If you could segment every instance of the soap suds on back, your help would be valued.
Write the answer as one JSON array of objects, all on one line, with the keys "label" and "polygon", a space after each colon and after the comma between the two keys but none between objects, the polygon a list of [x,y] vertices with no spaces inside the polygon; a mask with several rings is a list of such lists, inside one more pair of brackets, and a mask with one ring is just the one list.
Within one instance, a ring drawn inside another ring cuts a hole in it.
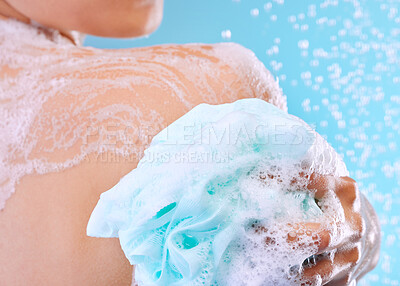
[{"label": "soap suds on back", "polygon": [[[237,99],[238,94],[249,97],[271,97],[271,101],[286,110],[286,100],[274,79],[251,52],[234,43],[209,46],[198,45],[151,47],[142,49],[105,51],[75,46],[56,31],[36,24],[32,26],[12,20],[0,20],[0,27],[0,110],[0,185],[0,210],[4,207],[6,201],[14,191],[17,183],[25,174],[57,172],[78,164],[90,153],[98,154],[109,151],[119,155],[141,158],[144,146],[148,144],[146,128],[152,136],[167,125],[162,110],[151,109],[142,99],[142,89],[151,88],[154,93],[169,94],[163,99],[165,107],[170,102],[179,102],[183,110],[188,110],[194,106],[193,100],[189,100],[188,86],[195,88],[201,96],[201,102],[220,103],[223,95],[224,101]],[[250,83],[232,90],[233,80],[224,80],[224,86],[220,89],[221,83],[216,81],[222,73],[231,70]],[[200,68],[201,72],[182,73],[188,66]],[[112,97],[116,89],[125,93],[117,101]]]}]

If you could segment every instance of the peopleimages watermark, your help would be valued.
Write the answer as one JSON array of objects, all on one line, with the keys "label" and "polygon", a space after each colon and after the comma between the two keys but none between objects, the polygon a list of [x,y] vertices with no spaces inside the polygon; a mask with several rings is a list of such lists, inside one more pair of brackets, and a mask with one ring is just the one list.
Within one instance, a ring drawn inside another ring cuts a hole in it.
[{"label": "peopleimages watermark", "polygon": [[[285,122],[259,124],[250,126],[243,123],[226,123],[222,125],[220,121],[211,123],[195,123],[191,125],[186,125],[170,127],[165,128],[158,136],[159,141],[166,145],[223,145],[252,144],[278,146],[288,145],[292,146],[301,145],[310,145],[314,143],[315,135],[314,131],[304,124],[293,124],[293,122],[285,124]],[[150,125],[143,125],[137,126],[133,125],[111,124],[97,126],[87,126],[83,144],[89,144],[93,143],[111,146],[148,146],[154,137],[161,131]]]},{"label": "peopleimages watermark", "polygon": [[154,136],[159,132],[154,126],[141,124],[140,126],[123,124],[111,123],[97,125],[91,126],[87,126],[85,132],[83,139],[83,144],[88,145],[86,144],[97,143],[104,145],[139,145],[137,144],[144,145],[149,144]]}]

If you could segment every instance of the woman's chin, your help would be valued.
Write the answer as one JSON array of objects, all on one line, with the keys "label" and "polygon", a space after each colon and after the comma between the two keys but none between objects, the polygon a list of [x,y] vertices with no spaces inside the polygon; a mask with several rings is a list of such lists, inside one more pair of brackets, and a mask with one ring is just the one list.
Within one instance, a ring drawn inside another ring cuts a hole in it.
[{"label": "woman's chin", "polygon": [[[117,6],[111,6],[104,4],[100,0],[97,6],[95,3],[87,3],[81,7],[68,4],[64,4],[63,9],[54,9],[50,6],[48,15],[43,15],[39,8],[24,14],[27,14],[28,18],[47,27],[53,28],[64,32],[72,30],[91,35],[103,37],[122,38],[130,38],[144,36],[152,33],[160,26],[163,16],[163,1],[159,0],[155,1],[138,1],[130,4],[122,3]],[[65,13],[59,15],[59,10],[66,11]]]},{"label": "woman's chin", "polygon": [[[103,37],[120,38],[128,38],[139,37],[151,34],[160,26],[162,19],[162,10],[158,13],[150,13],[148,17],[144,16],[139,19],[133,16],[132,18],[115,20],[116,21],[106,21],[99,23],[99,25],[87,27],[83,27],[83,29],[74,29],[87,34]],[[104,22],[108,23],[104,26]]]}]

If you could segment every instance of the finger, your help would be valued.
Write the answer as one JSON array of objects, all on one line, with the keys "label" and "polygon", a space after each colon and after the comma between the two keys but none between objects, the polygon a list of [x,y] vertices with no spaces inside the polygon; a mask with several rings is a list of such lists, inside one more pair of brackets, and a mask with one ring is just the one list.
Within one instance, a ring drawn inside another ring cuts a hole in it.
[{"label": "finger", "polygon": [[299,223],[293,225],[289,224],[290,230],[287,235],[287,239],[288,243],[296,244],[296,246],[304,248],[311,247],[317,247],[318,253],[323,252],[329,247],[331,241],[331,237],[330,233],[322,224],[318,223]]},{"label": "finger", "polygon": [[356,201],[359,196],[359,192],[355,180],[349,177],[336,177],[328,175],[320,175],[313,173],[310,177],[310,181],[307,187],[310,190],[315,190],[315,199],[321,199],[330,191],[334,191],[344,207],[348,205],[353,205]]},{"label": "finger", "polygon": [[362,216],[360,212],[361,202],[360,197],[360,193],[354,180],[348,177],[341,177],[336,179],[336,188],[335,192],[337,195],[342,205],[344,212],[346,223],[350,228],[352,232],[348,234],[348,240],[356,241],[360,239],[363,233],[365,227],[365,223]]},{"label": "finger", "polygon": [[342,203],[345,203],[349,205],[353,205],[358,197],[359,197],[359,193],[356,182],[352,178],[348,177],[338,177],[340,178],[336,178],[336,187],[335,191]]},{"label": "finger", "polygon": [[[287,224],[288,230],[286,239],[288,243],[293,244],[294,247],[305,248],[313,247],[317,247],[317,253],[320,253],[326,251],[330,245],[331,239],[330,232],[319,223],[298,223],[296,224]],[[265,235],[265,240],[266,245],[272,245],[276,243],[276,238],[275,240],[276,232],[272,230],[272,232],[263,226],[256,226],[252,226],[256,234]]]},{"label": "finger", "polygon": [[321,175],[313,173],[310,177],[308,186],[306,187],[310,190],[315,190],[315,198],[318,199],[322,199],[327,193],[327,192],[335,190],[336,184],[336,180],[334,176],[326,175]]},{"label": "finger", "polygon": [[[338,250],[335,254],[332,254],[333,257],[325,256],[320,256],[318,260],[315,265],[309,266],[304,266],[302,273],[302,277],[307,280],[313,280],[319,276],[322,280],[324,284],[331,282],[341,281],[344,279],[350,280],[352,272],[351,272],[359,260],[360,256],[360,252],[358,247],[354,247],[349,249]],[[336,284],[339,285],[347,285],[345,284]]]},{"label": "finger", "polygon": [[350,242],[355,242],[359,240],[359,236],[358,232],[353,231],[348,233],[344,236],[336,236],[332,234],[336,232],[333,229],[335,226],[333,221],[328,227],[326,224],[316,223],[304,223],[290,224],[288,225],[289,229],[286,240],[290,243],[295,247],[303,248],[304,249],[312,247],[316,247],[316,254],[320,254],[322,253],[331,251],[342,247]]}]

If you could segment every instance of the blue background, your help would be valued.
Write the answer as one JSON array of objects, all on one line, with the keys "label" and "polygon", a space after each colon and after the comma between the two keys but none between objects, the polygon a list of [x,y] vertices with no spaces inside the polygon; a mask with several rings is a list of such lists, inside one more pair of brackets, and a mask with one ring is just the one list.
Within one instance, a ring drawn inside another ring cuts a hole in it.
[{"label": "blue background", "polygon": [[[257,56],[278,79],[288,99],[289,112],[303,118],[330,142],[343,156],[352,177],[358,181],[360,188],[377,210],[382,226],[382,251],[378,267],[361,281],[359,285],[400,285],[400,279],[400,140],[400,0],[373,1],[369,0],[328,0],[324,1],[282,0],[267,1],[245,0],[238,1],[226,0],[167,0],[165,4],[164,19],[160,28],[149,37],[125,40],[109,39],[87,36],[85,45],[101,48],[126,48],[169,43],[184,43],[195,42],[212,43],[224,41],[234,41],[254,51]],[[230,40],[223,31],[228,30],[232,33]]]}]

